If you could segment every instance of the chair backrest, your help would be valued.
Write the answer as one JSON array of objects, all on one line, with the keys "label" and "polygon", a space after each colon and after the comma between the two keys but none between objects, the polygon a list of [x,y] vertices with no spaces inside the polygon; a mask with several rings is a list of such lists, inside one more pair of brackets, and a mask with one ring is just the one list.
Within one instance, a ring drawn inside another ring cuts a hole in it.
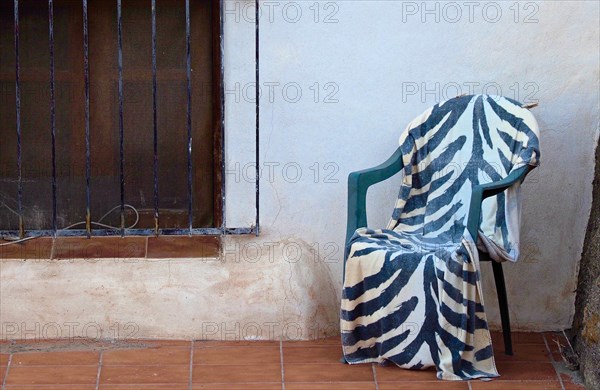
[{"label": "chair backrest", "polygon": [[[404,163],[404,175],[397,203],[388,228],[440,242],[459,242],[465,233],[472,189],[475,185],[503,179],[516,169],[528,164],[534,166],[538,165],[540,154],[538,125],[531,112],[516,101],[501,96],[474,95],[457,97],[435,105],[413,120],[402,134],[400,140]],[[483,204],[481,229],[485,235],[502,247],[510,259],[518,257],[519,189],[516,185],[505,192],[485,200]]]}]

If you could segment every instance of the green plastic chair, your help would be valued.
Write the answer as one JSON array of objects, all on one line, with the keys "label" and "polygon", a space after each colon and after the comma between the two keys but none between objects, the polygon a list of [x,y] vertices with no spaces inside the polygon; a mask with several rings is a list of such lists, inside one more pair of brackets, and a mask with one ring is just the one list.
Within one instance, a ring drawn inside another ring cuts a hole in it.
[{"label": "green plastic chair", "polygon": [[[348,177],[348,204],[346,246],[358,228],[367,227],[366,196],[368,188],[393,176],[403,169],[403,162],[400,148],[399,147],[388,160],[375,167],[350,173]],[[477,238],[481,214],[481,204],[484,199],[499,194],[517,182],[522,182],[532,167],[528,165],[513,172],[503,180],[475,186],[473,190],[467,224],[467,228],[472,237]],[[492,260],[487,253],[479,251],[480,261],[491,261],[497,291],[503,334],[505,350],[505,355],[513,355],[508,306],[504,276],[501,263]],[[346,258],[344,264],[344,274],[345,268]]]}]

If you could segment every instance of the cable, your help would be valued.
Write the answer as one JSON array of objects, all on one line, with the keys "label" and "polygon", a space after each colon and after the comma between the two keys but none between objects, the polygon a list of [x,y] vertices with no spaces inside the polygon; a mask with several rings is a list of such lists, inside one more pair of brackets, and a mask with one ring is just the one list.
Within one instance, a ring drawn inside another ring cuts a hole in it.
[{"label": "cable", "polygon": [[[117,205],[104,214],[97,222],[92,221],[91,224],[100,226],[111,229],[121,229],[119,227],[108,225],[101,223],[109,214],[121,207],[120,205]],[[131,229],[136,226],[139,221],[139,213],[136,208],[128,204],[125,204],[124,207],[132,209],[136,215],[136,219],[134,223],[130,226],[125,229]],[[72,227],[80,225],[85,225],[86,221],[80,221],[82,222],[77,222],[59,230],[59,231],[71,229]]]},{"label": "cable", "polygon": [[0,243],[0,247],[5,246],[6,246],[22,242],[36,238],[40,237],[38,236],[34,236],[30,237],[26,237],[21,239],[17,239],[11,240],[14,238],[12,237],[1,237],[5,240],[9,240],[11,242],[5,243]]},{"label": "cable", "polygon": [[[99,226],[110,229],[120,229],[120,227],[108,225],[101,222],[114,211],[120,208],[122,205],[117,205],[105,213],[97,222],[93,221],[91,223],[92,225]],[[37,238],[42,236],[34,236],[22,238],[10,236],[5,236],[1,239],[11,241],[7,243],[1,243],[0,247],[14,244]],[[139,213],[137,209],[133,206],[128,204],[124,204],[124,207],[133,210],[136,216],[135,222],[131,225],[125,228],[127,229],[131,229],[135,227],[139,221]],[[76,226],[87,224],[85,221],[79,221],[56,231],[61,231],[68,230]],[[18,215],[18,214],[4,202],[0,201],[1,204],[9,210]]]}]

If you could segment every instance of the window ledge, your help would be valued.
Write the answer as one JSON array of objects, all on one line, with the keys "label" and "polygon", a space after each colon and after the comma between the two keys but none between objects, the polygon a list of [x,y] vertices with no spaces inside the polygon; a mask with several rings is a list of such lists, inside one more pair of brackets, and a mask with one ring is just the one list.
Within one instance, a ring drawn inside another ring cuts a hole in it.
[{"label": "window ledge", "polygon": [[56,238],[42,237],[0,247],[0,259],[35,260],[109,259],[148,259],[219,258],[221,250],[221,236],[166,236],[152,237],[128,236],[126,237],[60,237]]}]

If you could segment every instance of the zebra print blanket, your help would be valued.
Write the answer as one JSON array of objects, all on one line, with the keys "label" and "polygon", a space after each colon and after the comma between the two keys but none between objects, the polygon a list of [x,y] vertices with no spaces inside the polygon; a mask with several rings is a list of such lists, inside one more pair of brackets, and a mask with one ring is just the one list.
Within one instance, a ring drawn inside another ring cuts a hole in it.
[{"label": "zebra print blanket", "polygon": [[[472,186],[505,178],[511,171],[528,164],[536,167],[540,155],[538,127],[533,115],[518,102],[498,96],[477,95],[454,98],[434,106],[410,123],[400,139],[404,165],[400,193],[391,219],[386,229],[358,228],[348,245],[341,309],[341,327],[344,356],[349,364],[390,361],[403,368],[416,369],[436,367],[438,379],[459,380],[498,376],[485,313],[480,282],[478,255],[474,240],[466,230]],[[486,250],[498,261],[518,259],[519,189],[518,183],[505,192],[485,200],[482,207],[482,221],[479,235],[481,248]]]}]

